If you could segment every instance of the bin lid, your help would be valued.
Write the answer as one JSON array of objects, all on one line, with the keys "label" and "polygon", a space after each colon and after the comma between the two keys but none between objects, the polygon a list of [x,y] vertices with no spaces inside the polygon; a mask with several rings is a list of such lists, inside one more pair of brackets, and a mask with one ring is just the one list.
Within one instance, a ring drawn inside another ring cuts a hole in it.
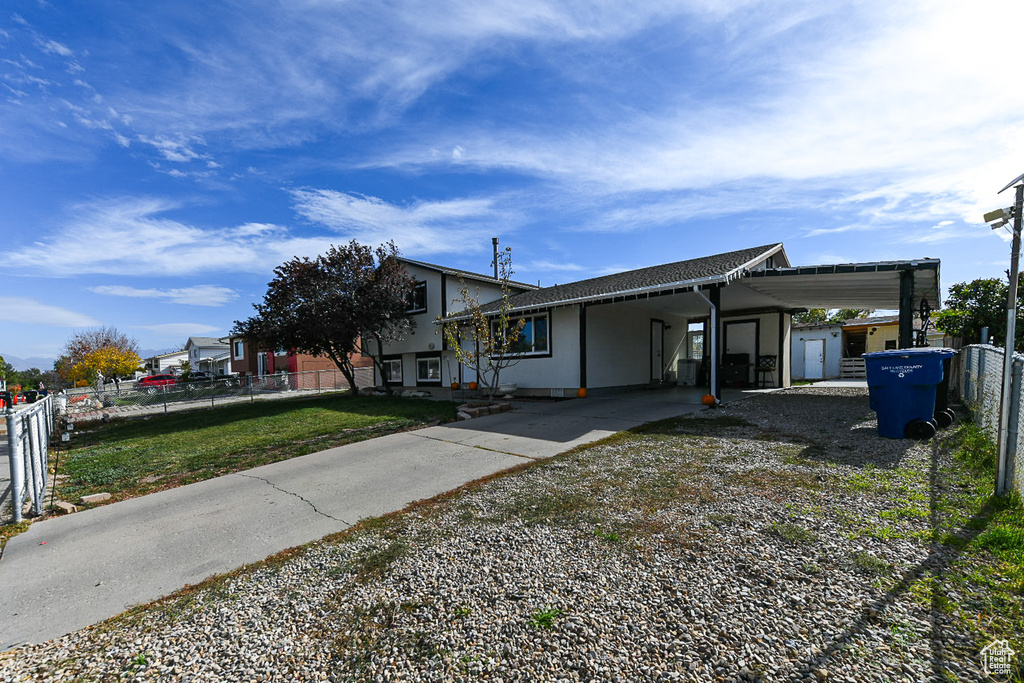
[{"label": "bin lid", "polygon": [[954,349],[934,347],[922,347],[920,348],[896,349],[867,353],[862,354],[862,358],[895,358],[917,356],[921,356],[938,355],[943,358],[955,356],[957,352]]}]

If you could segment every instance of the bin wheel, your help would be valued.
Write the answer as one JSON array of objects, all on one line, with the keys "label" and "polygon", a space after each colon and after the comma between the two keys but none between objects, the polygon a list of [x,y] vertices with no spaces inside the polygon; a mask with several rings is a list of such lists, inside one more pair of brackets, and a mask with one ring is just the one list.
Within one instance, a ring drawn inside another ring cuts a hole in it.
[{"label": "bin wheel", "polygon": [[946,411],[936,411],[933,418],[939,429],[943,429],[949,426],[953,423],[953,417]]},{"label": "bin wheel", "polygon": [[935,436],[937,430],[934,422],[922,420],[913,420],[905,426],[905,436],[917,440],[926,440]]},{"label": "bin wheel", "polygon": [[950,420],[950,424],[951,424],[956,421],[956,416],[955,412],[951,409],[946,408],[943,412],[947,414],[949,416]]}]

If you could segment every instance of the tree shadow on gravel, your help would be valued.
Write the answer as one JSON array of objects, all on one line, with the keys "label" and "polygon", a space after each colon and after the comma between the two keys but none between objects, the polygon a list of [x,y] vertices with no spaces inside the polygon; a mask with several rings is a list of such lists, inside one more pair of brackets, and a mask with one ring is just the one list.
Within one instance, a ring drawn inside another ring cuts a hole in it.
[{"label": "tree shadow on gravel", "polygon": [[[991,500],[978,510],[956,531],[948,529],[943,518],[943,493],[946,488],[940,465],[940,447],[938,438],[931,441],[931,458],[929,470],[929,513],[930,541],[928,556],[905,571],[897,582],[882,596],[863,607],[856,619],[823,650],[819,654],[805,659],[797,665],[815,666],[821,659],[830,659],[841,651],[856,635],[865,634],[870,626],[884,623],[885,611],[894,605],[899,598],[909,592],[913,585],[927,576],[931,576],[929,614],[930,630],[929,639],[931,646],[930,671],[920,672],[923,678],[946,681],[961,680],[952,676],[947,665],[949,661],[949,649],[943,631],[943,623],[949,621],[946,606],[949,600],[947,586],[952,566],[972,540],[985,531],[995,510]],[[1018,668],[1009,680],[1019,681],[1024,672]],[[952,537],[959,539],[952,545],[943,541]]]}]

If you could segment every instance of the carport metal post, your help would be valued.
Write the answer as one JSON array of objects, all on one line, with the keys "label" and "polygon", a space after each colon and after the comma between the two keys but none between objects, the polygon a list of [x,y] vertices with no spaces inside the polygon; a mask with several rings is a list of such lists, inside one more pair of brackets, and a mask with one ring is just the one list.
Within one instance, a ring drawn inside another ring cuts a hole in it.
[{"label": "carport metal post", "polygon": [[898,337],[899,349],[913,348],[914,286],[914,270],[907,269],[900,272],[899,320]]},{"label": "carport metal post", "polygon": [[714,286],[707,295],[697,287],[694,291],[710,305],[709,330],[709,345],[710,355],[709,368],[710,372],[709,383],[709,393],[715,397],[716,401],[720,401],[721,393],[719,366],[719,351],[718,344],[720,328],[720,317],[719,312],[721,293],[720,287]]}]

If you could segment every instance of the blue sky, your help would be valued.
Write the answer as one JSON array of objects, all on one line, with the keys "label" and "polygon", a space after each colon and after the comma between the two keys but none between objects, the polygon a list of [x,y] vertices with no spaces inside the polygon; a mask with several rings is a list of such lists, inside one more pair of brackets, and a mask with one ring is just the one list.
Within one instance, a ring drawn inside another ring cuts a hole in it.
[{"label": "blue sky", "polygon": [[179,348],[189,335],[222,335],[261,298],[276,264],[354,239],[373,245],[392,238],[406,256],[487,273],[492,235],[512,247],[516,279],[547,284],[779,241],[797,265],[938,256],[944,284],[1003,274],[1009,259],[1008,237],[982,225],[981,213],[1013,202],[996,191],[1024,170],[1024,94],[1011,27],[1024,25],[1024,2],[696,0],[680,2],[408,1],[172,2],[7,0],[0,19],[0,230],[3,239],[0,355],[53,358],[72,333],[107,324],[137,338],[143,350]]}]

